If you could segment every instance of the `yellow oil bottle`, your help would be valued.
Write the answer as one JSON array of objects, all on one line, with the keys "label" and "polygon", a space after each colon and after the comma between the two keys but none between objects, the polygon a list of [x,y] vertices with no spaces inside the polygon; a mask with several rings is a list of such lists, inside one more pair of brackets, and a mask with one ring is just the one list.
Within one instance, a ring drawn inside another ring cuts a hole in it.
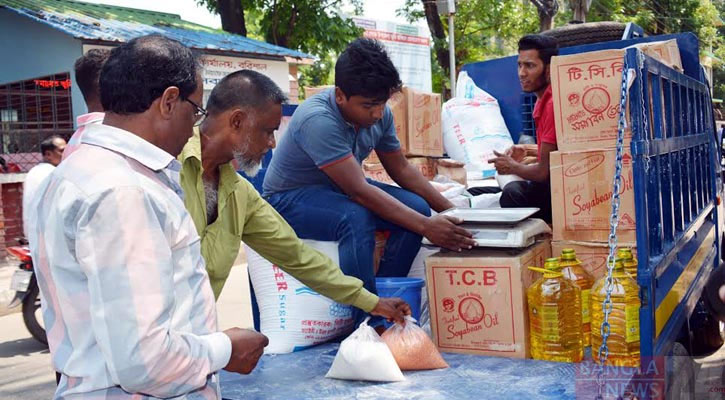
[{"label": "yellow oil bottle", "polygon": [[580,362],[583,356],[583,343],[581,326],[580,297],[580,290],[564,277],[560,270],[559,260],[555,257],[546,260],[545,269],[530,267],[528,268],[543,273],[543,277],[539,278],[527,291],[528,306],[530,325],[531,354],[533,358],[543,360],[565,362]]},{"label": "yellow oil bottle", "polygon": [[[640,301],[638,295],[638,285],[625,270],[623,260],[617,259],[614,267],[611,297],[612,305],[612,310],[609,317],[610,333],[607,342],[608,350],[607,365],[634,367],[639,366],[640,358],[640,334],[639,315]],[[592,354],[595,360],[599,361],[599,349],[602,343],[601,328],[604,317],[602,305],[606,297],[606,275],[596,282],[592,290]]]},{"label": "yellow oil bottle", "polygon": [[560,260],[561,271],[564,277],[569,280],[581,290],[581,307],[582,321],[583,343],[585,347],[591,345],[591,289],[594,284],[594,278],[582,267],[582,263],[577,259],[575,250],[571,249],[563,249]]},{"label": "yellow oil bottle", "polygon": [[619,248],[617,252],[617,258],[621,258],[623,262],[625,272],[627,272],[636,282],[637,276],[637,268],[638,264],[636,259],[633,255],[632,248]]}]

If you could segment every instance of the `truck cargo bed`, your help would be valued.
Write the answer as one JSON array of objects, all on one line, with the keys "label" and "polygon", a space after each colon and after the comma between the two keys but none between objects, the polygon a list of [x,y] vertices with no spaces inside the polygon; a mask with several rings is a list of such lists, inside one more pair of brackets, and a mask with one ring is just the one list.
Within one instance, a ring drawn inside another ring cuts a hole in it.
[{"label": "truck cargo bed", "polygon": [[325,344],[304,351],[281,355],[264,355],[252,374],[244,376],[223,371],[221,375],[222,397],[229,400],[276,399],[436,399],[452,398],[505,399],[575,399],[576,365],[569,363],[559,363],[525,359],[516,359],[447,353],[441,353],[451,368],[437,370],[404,372],[407,381],[391,383],[381,383],[337,380],[324,378],[333,361],[339,344]]}]

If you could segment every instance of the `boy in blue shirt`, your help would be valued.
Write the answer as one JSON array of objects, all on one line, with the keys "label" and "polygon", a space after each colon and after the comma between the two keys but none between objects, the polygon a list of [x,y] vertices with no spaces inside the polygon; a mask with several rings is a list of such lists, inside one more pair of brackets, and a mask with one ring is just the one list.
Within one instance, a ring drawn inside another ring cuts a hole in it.
[{"label": "boy in blue shirt", "polygon": [[[299,106],[291,119],[287,132],[276,149],[264,181],[264,195],[272,206],[287,220],[300,238],[339,242],[340,267],[344,273],[361,278],[366,289],[376,294],[373,266],[374,232],[378,229],[391,231],[377,276],[384,277],[399,277],[406,276],[425,236],[434,244],[456,251],[471,247],[474,243],[469,232],[458,226],[461,221],[451,217],[431,216],[431,208],[439,212],[452,207],[452,203],[435,190],[416,168],[410,165],[402,153],[395,131],[392,113],[385,102],[402,87],[399,75],[380,43],[369,39],[357,39],[338,58],[335,68],[335,86],[312,97]],[[376,152],[388,174],[400,187],[383,184],[363,177],[361,164],[372,150]]]}]

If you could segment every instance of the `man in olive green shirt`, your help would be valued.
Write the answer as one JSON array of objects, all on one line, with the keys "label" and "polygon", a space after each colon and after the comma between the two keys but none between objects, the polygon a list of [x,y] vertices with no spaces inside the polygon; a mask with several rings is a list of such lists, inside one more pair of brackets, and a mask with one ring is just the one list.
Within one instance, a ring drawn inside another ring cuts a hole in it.
[{"label": "man in olive green shirt", "polygon": [[208,111],[193,103],[199,113],[206,115],[179,157],[182,166],[180,180],[184,193],[184,201],[201,239],[201,249],[215,296],[219,296],[243,241],[262,256],[317,292],[337,302],[349,304],[369,313],[402,322],[405,315],[410,315],[410,308],[403,300],[396,298],[381,298],[363,288],[361,280],[343,274],[340,268],[327,257],[302,243],[288,224],[259,194],[250,183],[238,175],[231,161],[235,160],[240,168],[249,176],[255,175],[266,152],[275,147],[274,132],[280,125],[282,104],[286,99],[280,89],[267,77],[254,71],[240,70],[225,77],[214,88],[207,103]]}]

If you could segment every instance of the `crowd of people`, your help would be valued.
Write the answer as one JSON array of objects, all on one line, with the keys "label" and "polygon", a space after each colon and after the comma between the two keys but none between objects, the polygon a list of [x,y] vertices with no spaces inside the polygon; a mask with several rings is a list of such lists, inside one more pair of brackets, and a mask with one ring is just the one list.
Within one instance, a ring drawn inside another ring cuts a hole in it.
[{"label": "crowd of people", "polygon": [[[472,248],[474,240],[458,219],[436,213],[453,207],[403,155],[386,101],[401,88],[400,76],[380,43],[366,38],[353,41],[339,57],[335,67],[335,87],[309,98],[297,108],[268,168],[261,195],[236,170],[253,177],[266,153],[277,146],[274,135],[280,124],[285,94],[271,79],[253,70],[240,70],[225,77],[213,88],[204,107],[201,68],[190,48],[158,34],[136,38],[111,50],[90,50],[75,63],[75,81],[83,94],[89,112],[78,117],[77,130],[67,143],[54,136],[41,145],[44,162],[28,173],[23,204],[25,225],[40,289],[53,367],[58,373],[57,398],[220,398],[218,370],[249,373],[261,357],[268,338],[253,330],[236,328],[218,331],[215,305],[243,243],[309,287],[334,301],[355,306],[357,324],[368,314],[377,317],[371,324],[381,331],[383,319],[402,322],[412,309],[402,299],[377,297],[373,265],[374,231],[391,231],[377,276],[406,276],[425,236],[438,246],[454,251]],[[555,42],[537,35],[525,37],[519,44],[519,74],[523,89],[540,97],[534,112],[538,147],[515,146],[492,161],[500,173],[514,173],[528,180],[503,189],[502,206],[537,206],[550,218],[551,205],[541,196],[548,181],[548,154],[556,149],[548,65],[557,48]],[[366,179],[359,165],[374,150],[398,187]],[[299,239],[333,241],[339,243],[340,266]],[[538,162],[526,165],[520,161],[530,152]]]}]

